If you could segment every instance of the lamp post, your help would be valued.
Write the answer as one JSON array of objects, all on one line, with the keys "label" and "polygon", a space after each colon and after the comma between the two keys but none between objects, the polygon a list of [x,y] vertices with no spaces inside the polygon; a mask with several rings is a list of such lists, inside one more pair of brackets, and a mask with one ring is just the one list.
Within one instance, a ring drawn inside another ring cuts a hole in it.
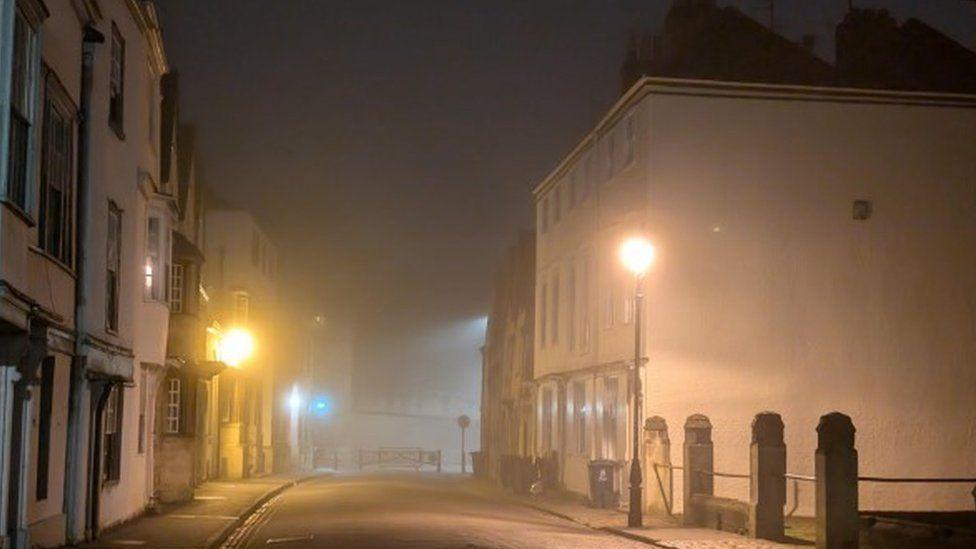
[{"label": "lamp post", "polygon": [[642,475],[640,459],[640,440],[641,406],[642,398],[640,380],[641,350],[641,316],[643,297],[642,284],[644,276],[654,260],[655,250],[652,244],[644,238],[636,237],[624,242],[620,250],[620,257],[623,264],[635,277],[634,315],[635,335],[635,345],[634,364],[632,377],[633,425],[632,440],[633,444],[630,477],[630,506],[628,514],[628,527],[642,527]]},{"label": "lamp post", "polygon": [[461,472],[462,474],[466,473],[465,439],[465,430],[470,424],[470,418],[466,415],[462,415],[457,418],[457,423],[461,431]]}]

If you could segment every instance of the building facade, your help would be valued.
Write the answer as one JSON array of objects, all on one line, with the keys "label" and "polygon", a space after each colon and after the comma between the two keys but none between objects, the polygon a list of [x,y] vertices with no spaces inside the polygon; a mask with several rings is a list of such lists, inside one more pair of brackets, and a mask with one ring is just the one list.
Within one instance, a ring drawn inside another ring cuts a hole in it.
[{"label": "building facade", "polygon": [[[976,468],[976,442],[971,427],[976,419],[972,296],[976,294],[976,266],[969,252],[976,243],[974,185],[976,174],[976,96],[646,78],[638,81],[535,191],[537,210],[536,321],[537,453],[555,450],[561,457],[561,480],[568,489],[586,494],[586,463],[592,459],[629,460],[632,403],[629,373],[634,365],[634,280],[619,263],[618,248],[627,236],[645,234],[658,248],[658,261],[644,282],[643,416],[663,416],[676,438],[688,415],[702,412],[712,421],[716,471],[748,471],[749,421],[759,411],[772,410],[784,416],[789,472],[812,475],[817,419],[836,409],[854,418],[862,472],[880,476],[961,477]],[[969,509],[972,495],[953,486],[862,485],[860,499],[863,509]],[[718,482],[717,494],[747,499],[747,486]],[[813,490],[799,487],[799,512],[812,512]],[[626,488],[626,474],[620,474],[616,485]],[[680,510],[681,487],[672,496]]]},{"label": "building facade", "polygon": [[210,209],[205,216],[207,231],[205,254],[208,259],[203,269],[214,318],[226,330],[246,330],[254,340],[253,355],[245,361],[226,369],[215,378],[217,413],[217,458],[215,462],[217,476],[230,479],[254,476],[274,471],[276,459],[288,463],[292,451],[285,438],[277,448],[273,442],[273,427],[276,418],[287,411],[288,389],[275,387],[276,355],[274,344],[277,313],[277,252],[275,246],[249,213],[240,210]]},{"label": "building facade", "polygon": [[535,234],[523,233],[509,251],[503,266],[495,276],[492,305],[483,352],[481,419],[481,459],[487,476],[497,481],[504,475],[502,471],[511,456],[529,457],[534,455],[534,381],[533,370],[535,323]]},{"label": "building facade", "polygon": [[[217,384],[212,379],[222,366],[217,352],[223,331],[207,305],[209,293],[203,274],[205,204],[197,184],[192,131],[179,125],[175,76],[170,73],[153,2],[131,0],[0,0],[0,211],[0,529],[0,545],[13,547],[58,546],[96,538],[100,530],[141,514],[157,500],[185,499],[196,484],[219,473]],[[240,446],[249,452],[244,468],[257,475],[270,468],[270,419],[255,422]],[[225,245],[234,235],[223,233]]]}]

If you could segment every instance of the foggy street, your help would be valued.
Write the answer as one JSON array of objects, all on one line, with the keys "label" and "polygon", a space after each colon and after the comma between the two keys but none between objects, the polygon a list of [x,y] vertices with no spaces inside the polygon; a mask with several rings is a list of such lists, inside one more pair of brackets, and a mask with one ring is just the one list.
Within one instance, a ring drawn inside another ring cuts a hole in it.
[{"label": "foggy street", "polygon": [[525,507],[492,497],[470,480],[458,476],[415,473],[378,474],[325,477],[287,490],[261,510],[225,543],[224,548],[260,547],[275,545],[299,547],[526,547],[607,548],[644,547],[641,543],[598,531]]}]

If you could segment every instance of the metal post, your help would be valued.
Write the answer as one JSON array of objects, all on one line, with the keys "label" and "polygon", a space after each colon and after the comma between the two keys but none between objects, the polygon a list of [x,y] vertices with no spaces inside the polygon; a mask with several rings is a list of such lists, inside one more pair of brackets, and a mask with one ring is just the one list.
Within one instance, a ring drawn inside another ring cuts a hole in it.
[{"label": "metal post", "polygon": [[628,526],[632,528],[642,527],[642,475],[640,459],[641,398],[640,372],[641,358],[641,316],[643,296],[642,287],[642,276],[636,276],[635,281],[635,297],[634,308],[635,330],[635,354],[633,374],[633,430],[632,439],[633,445],[630,478],[630,506],[628,516]]},{"label": "metal post", "polygon": [[461,471],[463,475],[466,471],[466,466],[465,443],[465,429],[463,426],[461,429]]}]

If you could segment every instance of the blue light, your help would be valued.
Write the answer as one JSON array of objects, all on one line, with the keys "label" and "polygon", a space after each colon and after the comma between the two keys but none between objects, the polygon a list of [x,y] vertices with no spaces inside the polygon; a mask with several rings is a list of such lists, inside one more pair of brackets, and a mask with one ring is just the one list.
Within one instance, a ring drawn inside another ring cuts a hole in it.
[{"label": "blue light", "polygon": [[310,410],[313,415],[320,416],[328,415],[332,408],[332,404],[329,398],[324,395],[318,395],[313,398],[310,405]]}]

